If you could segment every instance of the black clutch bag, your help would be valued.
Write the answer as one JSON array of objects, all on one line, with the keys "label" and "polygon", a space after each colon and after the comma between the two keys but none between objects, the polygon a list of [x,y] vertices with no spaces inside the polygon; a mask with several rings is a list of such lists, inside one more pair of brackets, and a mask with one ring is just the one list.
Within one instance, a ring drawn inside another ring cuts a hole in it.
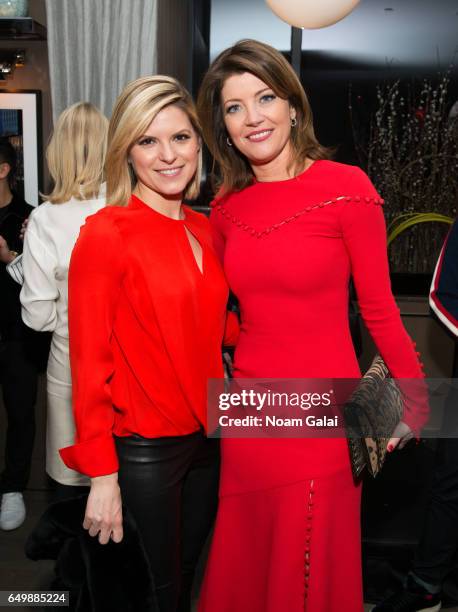
[{"label": "black clutch bag", "polygon": [[344,421],[348,440],[353,476],[358,478],[365,468],[374,477],[379,473],[384,463],[387,451],[387,445],[392,433],[402,417],[404,408],[401,392],[395,382],[391,377],[388,369],[381,356],[377,354],[370,367],[344,406]]}]

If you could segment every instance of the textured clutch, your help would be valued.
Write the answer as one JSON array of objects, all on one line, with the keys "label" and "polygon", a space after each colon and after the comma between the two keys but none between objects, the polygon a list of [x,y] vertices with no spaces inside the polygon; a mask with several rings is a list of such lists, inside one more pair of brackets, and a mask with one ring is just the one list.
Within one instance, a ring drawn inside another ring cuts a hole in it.
[{"label": "textured clutch", "polygon": [[370,367],[361,380],[358,386],[344,406],[344,418],[350,453],[353,475],[357,478],[365,468],[374,477],[379,473],[383,465],[387,451],[387,445],[392,433],[403,416],[403,400],[399,388],[391,377],[388,369],[381,356],[377,355],[374,359]]}]

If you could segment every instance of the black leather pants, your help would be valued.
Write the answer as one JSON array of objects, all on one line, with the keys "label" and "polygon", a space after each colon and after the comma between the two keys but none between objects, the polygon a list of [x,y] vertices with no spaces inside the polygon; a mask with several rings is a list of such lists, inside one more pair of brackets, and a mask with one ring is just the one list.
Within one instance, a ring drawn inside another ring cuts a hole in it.
[{"label": "black leather pants", "polygon": [[155,583],[160,612],[189,612],[191,608],[191,592],[195,568],[216,513],[219,471],[219,441],[205,438],[201,431],[189,435],[154,439],[148,439],[137,436],[115,438],[120,467],[118,476],[123,502],[129,509],[139,528],[150,562]]}]

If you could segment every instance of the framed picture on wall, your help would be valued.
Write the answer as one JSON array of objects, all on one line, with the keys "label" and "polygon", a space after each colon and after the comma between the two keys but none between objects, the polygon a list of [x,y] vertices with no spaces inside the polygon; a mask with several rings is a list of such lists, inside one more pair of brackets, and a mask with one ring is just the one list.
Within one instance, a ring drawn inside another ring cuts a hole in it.
[{"label": "framed picture on wall", "polygon": [[41,92],[33,90],[11,90],[7,91],[0,91],[0,138],[8,139],[15,149],[17,154],[16,191],[30,204],[34,206],[38,205],[42,178],[42,161],[39,155],[41,148]]}]

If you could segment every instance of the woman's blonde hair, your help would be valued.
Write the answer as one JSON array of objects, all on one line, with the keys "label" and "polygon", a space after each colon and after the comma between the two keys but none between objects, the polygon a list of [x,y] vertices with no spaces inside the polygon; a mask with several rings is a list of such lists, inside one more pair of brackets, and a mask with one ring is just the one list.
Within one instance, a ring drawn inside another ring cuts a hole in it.
[{"label": "woman's blonde hair", "polygon": [[[131,148],[145,133],[150,124],[161,110],[172,105],[176,106],[186,113],[198,138],[201,138],[201,130],[193,100],[187,90],[175,79],[169,76],[157,75],[140,78],[128,84],[117,99],[109,125],[107,155],[106,160],[107,204],[112,205],[124,206],[128,203],[136,183],[136,178],[132,168],[128,161]],[[185,199],[195,199],[199,193],[202,170],[202,154],[199,150],[197,170],[193,178],[187,186],[184,195]]]},{"label": "woman's blonde hair", "polygon": [[247,39],[240,41],[220,54],[213,62],[205,75],[199,92],[197,106],[205,141],[220,169],[221,179],[214,182],[215,189],[221,188],[225,191],[241,190],[252,183],[254,174],[248,161],[234,146],[228,146],[227,141],[228,134],[225,126],[221,95],[222,89],[226,80],[236,74],[251,73],[265,83],[281,98],[287,100],[296,112],[296,125],[291,130],[291,142],[293,153],[291,165],[296,172],[302,171],[307,157],[316,160],[330,157],[330,151],[320,145],[315,135],[311,108],[301,83],[291,66],[282,54],[271,46],[255,40]]},{"label": "woman's blonde hair", "polygon": [[92,103],[80,102],[69,107],[62,112],[57,121],[46,152],[46,157],[49,171],[54,182],[54,188],[49,195],[41,194],[44,198],[55,204],[66,202],[73,197],[79,200],[91,199],[97,197],[104,178],[104,164],[107,142],[108,120]]}]

